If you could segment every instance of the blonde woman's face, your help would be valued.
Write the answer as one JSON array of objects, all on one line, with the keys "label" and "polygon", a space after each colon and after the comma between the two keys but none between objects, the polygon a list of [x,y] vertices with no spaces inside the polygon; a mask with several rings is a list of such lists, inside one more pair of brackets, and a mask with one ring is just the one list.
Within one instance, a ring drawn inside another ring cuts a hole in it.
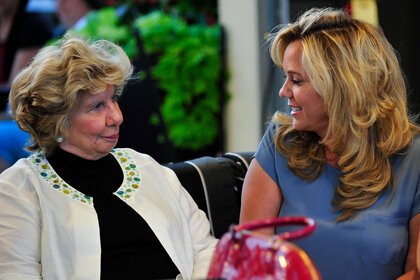
[{"label": "blonde woman's face", "polygon": [[88,93],[81,96],[81,101],[77,108],[69,117],[68,137],[60,144],[60,148],[85,159],[96,160],[105,156],[116,146],[119,136],[119,127],[123,120],[123,117],[117,101],[117,97],[114,86],[109,86],[104,92],[93,94]]},{"label": "blonde woman's face", "polygon": [[298,40],[289,44],[285,51],[283,61],[283,69],[287,76],[285,81],[279,93],[280,97],[288,98],[288,106],[292,109],[291,114],[293,118],[293,125],[295,129],[303,131],[311,131],[316,132],[322,139],[326,134],[328,127],[329,119],[324,107],[324,104],[321,96],[313,88],[308,76],[304,70],[302,64],[302,54],[303,48],[301,42]]}]

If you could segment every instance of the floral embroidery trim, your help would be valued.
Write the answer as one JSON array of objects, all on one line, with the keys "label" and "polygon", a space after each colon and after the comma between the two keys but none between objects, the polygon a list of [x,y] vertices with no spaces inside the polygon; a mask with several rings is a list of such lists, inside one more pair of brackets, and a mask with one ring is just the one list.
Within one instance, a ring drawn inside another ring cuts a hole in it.
[{"label": "floral embroidery trim", "polygon": [[[38,153],[30,156],[33,164],[41,177],[55,190],[74,199],[86,204],[93,204],[93,198],[82,193],[69,185],[57,174],[55,172],[47,160],[43,153]],[[113,149],[111,152],[120,164],[123,170],[125,179],[120,187],[114,194],[127,201],[131,199],[134,193],[140,186],[140,174],[133,159],[125,149]]]},{"label": "floral embroidery trim", "polygon": [[141,180],[140,174],[134,161],[126,149],[113,149],[111,153],[114,155],[122,167],[123,169],[125,179],[122,185],[114,194],[115,194],[124,200],[128,201],[132,198],[135,191],[139,189],[140,185],[139,184]]}]

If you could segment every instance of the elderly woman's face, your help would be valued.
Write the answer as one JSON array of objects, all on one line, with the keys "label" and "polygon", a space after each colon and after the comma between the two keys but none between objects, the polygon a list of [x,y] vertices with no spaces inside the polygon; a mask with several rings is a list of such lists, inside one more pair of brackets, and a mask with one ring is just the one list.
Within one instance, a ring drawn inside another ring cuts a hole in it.
[{"label": "elderly woman's face", "polygon": [[291,114],[293,118],[293,125],[295,129],[305,131],[311,131],[316,132],[322,139],[326,134],[328,127],[329,119],[324,107],[323,99],[313,88],[308,76],[304,70],[302,64],[302,54],[303,48],[301,42],[298,40],[289,44],[284,53],[283,65],[283,69],[287,76],[286,80],[279,93],[280,97],[289,98],[288,105],[292,110]]},{"label": "elderly woman's face", "polygon": [[93,94],[88,93],[83,95],[77,109],[69,115],[68,137],[59,145],[62,149],[85,159],[96,160],[105,156],[116,146],[119,136],[119,127],[123,120],[123,117],[117,101],[117,96],[113,86],[109,86],[104,92]]}]

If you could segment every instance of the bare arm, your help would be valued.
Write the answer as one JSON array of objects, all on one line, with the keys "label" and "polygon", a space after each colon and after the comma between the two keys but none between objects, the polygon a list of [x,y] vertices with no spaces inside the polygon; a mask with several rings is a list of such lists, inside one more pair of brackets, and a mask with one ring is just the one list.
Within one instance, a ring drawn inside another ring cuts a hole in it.
[{"label": "bare arm", "polygon": [[416,258],[417,266],[417,270],[419,273],[420,275],[420,231],[419,229],[418,237],[416,254],[417,260]]},{"label": "bare arm", "polygon": [[[263,169],[255,158],[251,162],[245,178],[242,193],[241,211],[240,218],[240,223],[268,218],[277,217],[279,213],[282,202],[282,195],[279,187]],[[259,232],[270,235],[274,234],[275,228],[270,228],[268,229],[264,229],[258,230]]]},{"label": "bare arm", "polygon": [[420,214],[415,215],[410,221],[409,226],[409,231],[410,235],[409,240],[410,240],[408,252],[406,260],[405,270],[405,274],[401,276],[398,280],[420,280],[420,244],[419,246],[420,241],[419,237],[420,233]]}]

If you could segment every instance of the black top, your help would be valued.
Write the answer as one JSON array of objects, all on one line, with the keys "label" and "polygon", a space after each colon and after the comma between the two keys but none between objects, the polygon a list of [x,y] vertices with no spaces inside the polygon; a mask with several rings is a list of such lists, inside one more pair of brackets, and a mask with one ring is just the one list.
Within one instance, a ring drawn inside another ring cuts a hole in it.
[{"label": "black top", "polygon": [[70,185],[81,192],[92,197],[99,222],[102,254],[101,259],[101,279],[164,279],[175,278],[179,272],[167,253],[148,225],[139,214],[113,193],[119,188],[123,181],[123,171],[115,158],[110,154],[98,160],[86,160],[58,148],[55,153],[47,158],[50,163],[59,176]]}]

